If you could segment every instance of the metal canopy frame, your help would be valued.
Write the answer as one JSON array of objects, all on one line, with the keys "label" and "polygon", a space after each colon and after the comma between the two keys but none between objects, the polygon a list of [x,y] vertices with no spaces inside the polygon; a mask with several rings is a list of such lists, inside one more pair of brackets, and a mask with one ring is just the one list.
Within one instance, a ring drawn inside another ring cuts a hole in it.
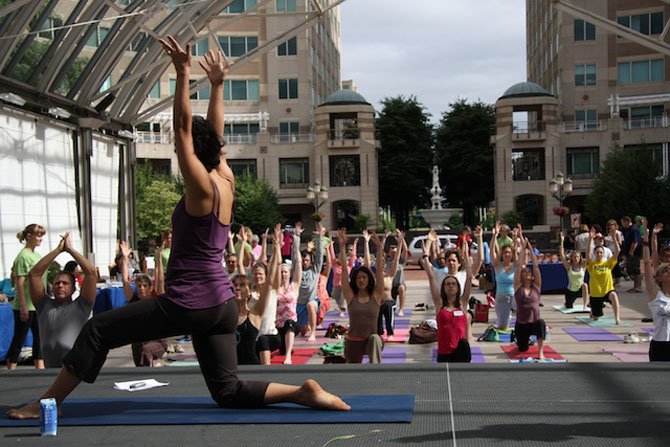
[{"label": "metal canopy frame", "polygon": [[[133,0],[126,2],[107,0],[68,2],[71,6],[67,17],[63,17],[62,25],[50,28],[46,25],[55,12],[60,10],[57,0],[16,0],[0,10],[0,91],[10,91],[27,96],[39,112],[40,100],[68,109],[74,116],[73,121],[85,127],[98,127],[117,130],[135,125],[170,107],[173,97],[162,99],[157,103],[147,107],[145,101],[150,91],[170,64],[169,58],[164,55],[158,39],[169,34],[174,35],[178,41],[198,41],[219,32],[241,18],[253,14],[263,17],[276,15],[265,13],[263,7],[275,0],[258,0],[254,8],[218,21],[215,27],[210,22],[232,4],[233,0],[208,1],[196,0],[167,1],[163,0]],[[280,43],[312,25],[346,0],[337,0],[324,7],[319,0],[309,0],[312,11],[280,14],[302,18],[294,27],[280,35],[269,38],[264,44],[236,59],[232,70],[268,52]],[[17,79],[12,73],[36,41],[49,45],[27,78]],[[73,64],[83,61],[82,57],[88,58],[82,72],[67,91],[62,91],[61,86]],[[96,48],[85,47],[89,39],[97,34],[100,24],[110,29]],[[112,73],[116,73],[115,82],[109,89],[101,92],[101,86]],[[197,91],[208,78],[202,77],[192,85],[191,92]],[[48,40],[38,37],[39,32],[50,32],[54,38]],[[103,99],[107,99],[105,107],[95,108]],[[131,43],[135,44],[134,53],[127,51]],[[124,70],[117,76],[121,66]]]}]

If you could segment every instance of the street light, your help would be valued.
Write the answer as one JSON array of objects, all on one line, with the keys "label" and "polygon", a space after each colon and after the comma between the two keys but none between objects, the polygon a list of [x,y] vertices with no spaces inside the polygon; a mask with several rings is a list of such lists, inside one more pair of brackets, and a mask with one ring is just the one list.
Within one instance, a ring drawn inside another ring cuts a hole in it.
[{"label": "street light", "polygon": [[554,209],[554,213],[560,217],[560,228],[563,232],[563,216],[568,213],[563,204],[566,198],[572,194],[573,190],[573,181],[569,178],[565,178],[563,173],[559,171],[557,175],[549,181],[549,191],[552,196],[559,201],[559,207]]},{"label": "street light", "polygon": [[315,213],[318,212],[321,207],[328,199],[328,189],[320,184],[318,180],[307,188],[306,198],[313,205],[315,209]]}]

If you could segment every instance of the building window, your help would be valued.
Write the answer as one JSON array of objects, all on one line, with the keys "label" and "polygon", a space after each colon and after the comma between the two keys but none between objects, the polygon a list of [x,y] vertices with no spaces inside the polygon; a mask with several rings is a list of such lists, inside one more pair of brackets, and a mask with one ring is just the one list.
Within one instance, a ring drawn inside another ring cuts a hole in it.
[{"label": "building window", "polygon": [[224,135],[242,135],[255,134],[259,132],[260,127],[258,123],[238,123],[234,124],[224,124]]},{"label": "building window", "polygon": [[643,106],[621,109],[620,112],[620,116],[624,121],[624,129],[658,127],[661,125],[662,118],[665,112],[663,105],[652,105],[650,106]]},{"label": "building window", "polygon": [[296,10],[296,0],[276,0],[276,10],[278,13],[285,12],[295,12]]},{"label": "building window", "polygon": [[583,110],[575,110],[575,121],[577,126],[579,130],[586,129],[592,130],[598,128],[597,109],[587,109]]},{"label": "building window", "polygon": [[[195,92],[190,95],[190,99],[197,100],[208,100],[210,97],[210,86],[207,84],[203,84],[198,91]],[[174,96],[176,91],[176,79],[169,79],[169,92],[170,96]],[[197,82],[195,79],[190,79],[189,84],[191,85]]]},{"label": "building window", "polygon": [[664,59],[654,59],[652,60],[634,61],[618,63],[618,83],[622,85],[634,83],[643,83],[664,80]]},{"label": "building window", "polygon": [[298,79],[293,78],[289,79],[278,79],[279,99],[293,99],[298,98]]},{"label": "building window", "polygon": [[512,153],[512,172],[514,181],[522,181],[545,180],[545,158],[543,149],[529,149],[527,150],[514,150]]},{"label": "building window", "polygon": [[575,86],[596,86],[596,64],[580,64],[575,66]]},{"label": "building window", "polygon": [[536,194],[528,194],[515,197],[515,210],[521,214],[524,227],[531,227],[531,226],[544,224],[544,211],[543,209],[544,197]]},{"label": "building window", "polygon": [[574,22],[574,41],[580,41],[595,40],[595,29],[595,25],[580,19],[576,19]]},{"label": "building window", "polygon": [[277,48],[277,52],[278,56],[282,56],[297,55],[297,37],[293,37],[287,41],[280,44]]},{"label": "building window", "polygon": [[360,157],[357,155],[342,155],[338,156],[329,156],[330,187],[360,186]]},{"label": "building window", "polygon": [[224,80],[224,100],[245,101],[259,101],[259,80]]},{"label": "building window", "polygon": [[663,30],[664,22],[663,12],[657,12],[653,13],[621,16],[617,17],[617,22],[621,25],[646,35],[650,35],[661,34]]},{"label": "building window", "polygon": [[227,159],[228,164],[236,177],[242,177],[248,175],[255,180],[257,177],[257,167],[255,159]]},{"label": "building window", "polygon": [[297,138],[297,136],[299,133],[299,122],[295,121],[289,122],[279,122],[279,142],[290,142]]},{"label": "building window", "polygon": [[567,148],[567,174],[576,178],[583,177],[592,177],[598,175],[599,171],[599,147],[590,147],[586,148]]},{"label": "building window", "polygon": [[234,0],[229,6],[224,9],[223,13],[233,14],[237,14],[242,13],[248,10],[255,8],[257,4],[257,0]]},{"label": "building window", "polygon": [[152,88],[149,93],[149,98],[156,99],[160,98],[160,81],[157,81]]},{"label": "building window", "polygon": [[258,36],[219,36],[218,40],[224,54],[228,57],[239,57],[258,47]]},{"label": "building window", "polygon": [[108,75],[104,80],[99,90],[101,93],[109,90],[112,86],[112,80],[111,75]]},{"label": "building window", "polygon": [[110,29],[105,27],[96,27],[93,31],[87,40],[85,45],[92,47],[98,47],[104,40],[109,32]]},{"label": "building window", "polygon": [[191,52],[192,56],[202,56],[209,51],[209,43],[207,37],[199,42],[191,46]]},{"label": "building window", "polygon": [[52,29],[63,26],[63,22],[62,18],[58,17],[53,17],[51,18],[47,18],[46,20],[40,28],[40,29],[45,31],[38,32],[39,37],[49,39],[53,39],[56,31]]},{"label": "building window", "polygon": [[306,188],[309,182],[309,158],[285,158],[283,159],[279,159],[280,177],[280,188]]}]

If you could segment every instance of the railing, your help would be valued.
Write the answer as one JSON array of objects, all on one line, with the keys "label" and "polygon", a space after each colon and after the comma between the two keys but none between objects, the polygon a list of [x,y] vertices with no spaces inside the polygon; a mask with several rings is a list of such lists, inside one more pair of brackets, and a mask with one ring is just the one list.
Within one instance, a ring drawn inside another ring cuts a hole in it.
[{"label": "railing", "polygon": [[270,140],[272,144],[292,143],[313,142],[314,140],[314,134],[298,134],[290,133],[288,134],[272,134]]},{"label": "railing", "polygon": [[255,132],[250,134],[224,134],[224,141],[228,144],[236,144],[240,145],[249,144],[256,144],[256,136]]},{"label": "railing", "polygon": [[536,122],[516,122],[512,124],[512,134],[527,134],[533,132],[544,132],[546,127],[544,121],[540,121]]},{"label": "railing", "polygon": [[559,124],[558,129],[560,133],[581,132],[587,132],[604,131],[608,129],[607,121],[575,121],[571,122],[563,122]]},{"label": "railing", "polygon": [[348,129],[340,131],[334,130],[330,130],[328,135],[330,140],[360,139],[360,129],[351,128],[353,129]]},{"label": "railing", "polygon": [[661,116],[644,118],[630,119],[624,119],[623,124],[626,130],[630,129],[653,128],[664,128],[670,126],[670,119],[666,114]]},{"label": "railing", "polygon": [[173,144],[173,132],[158,132],[140,131],[136,131],[137,138],[137,142],[140,143],[166,144]]}]

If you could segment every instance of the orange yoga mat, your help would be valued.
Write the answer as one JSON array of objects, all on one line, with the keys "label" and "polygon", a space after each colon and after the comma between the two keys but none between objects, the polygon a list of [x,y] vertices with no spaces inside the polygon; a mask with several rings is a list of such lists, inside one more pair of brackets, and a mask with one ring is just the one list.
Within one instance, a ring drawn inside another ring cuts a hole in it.
[{"label": "orange yoga mat", "polygon": [[[292,364],[304,364],[317,352],[317,348],[310,348],[308,349],[294,349],[292,356]],[[271,361],[272,364],[283,364],[285,357],[284,355],[280,355],[278,350],[277,354],[272,356]]]},{"label": "orange yoga mat", "polygon": [[[524,352],[519,352],[517,345],[502,345],[501,347],[511,360],[517,360],[524,359],[530,357],[537,359],[538,357],[538,349],[537,345],[533,345],[529,347],[528,351]],[[559,360],[565,360],[561,355],[552,348],[545,344],[544,347],[544,354],[545,358]]]}]

